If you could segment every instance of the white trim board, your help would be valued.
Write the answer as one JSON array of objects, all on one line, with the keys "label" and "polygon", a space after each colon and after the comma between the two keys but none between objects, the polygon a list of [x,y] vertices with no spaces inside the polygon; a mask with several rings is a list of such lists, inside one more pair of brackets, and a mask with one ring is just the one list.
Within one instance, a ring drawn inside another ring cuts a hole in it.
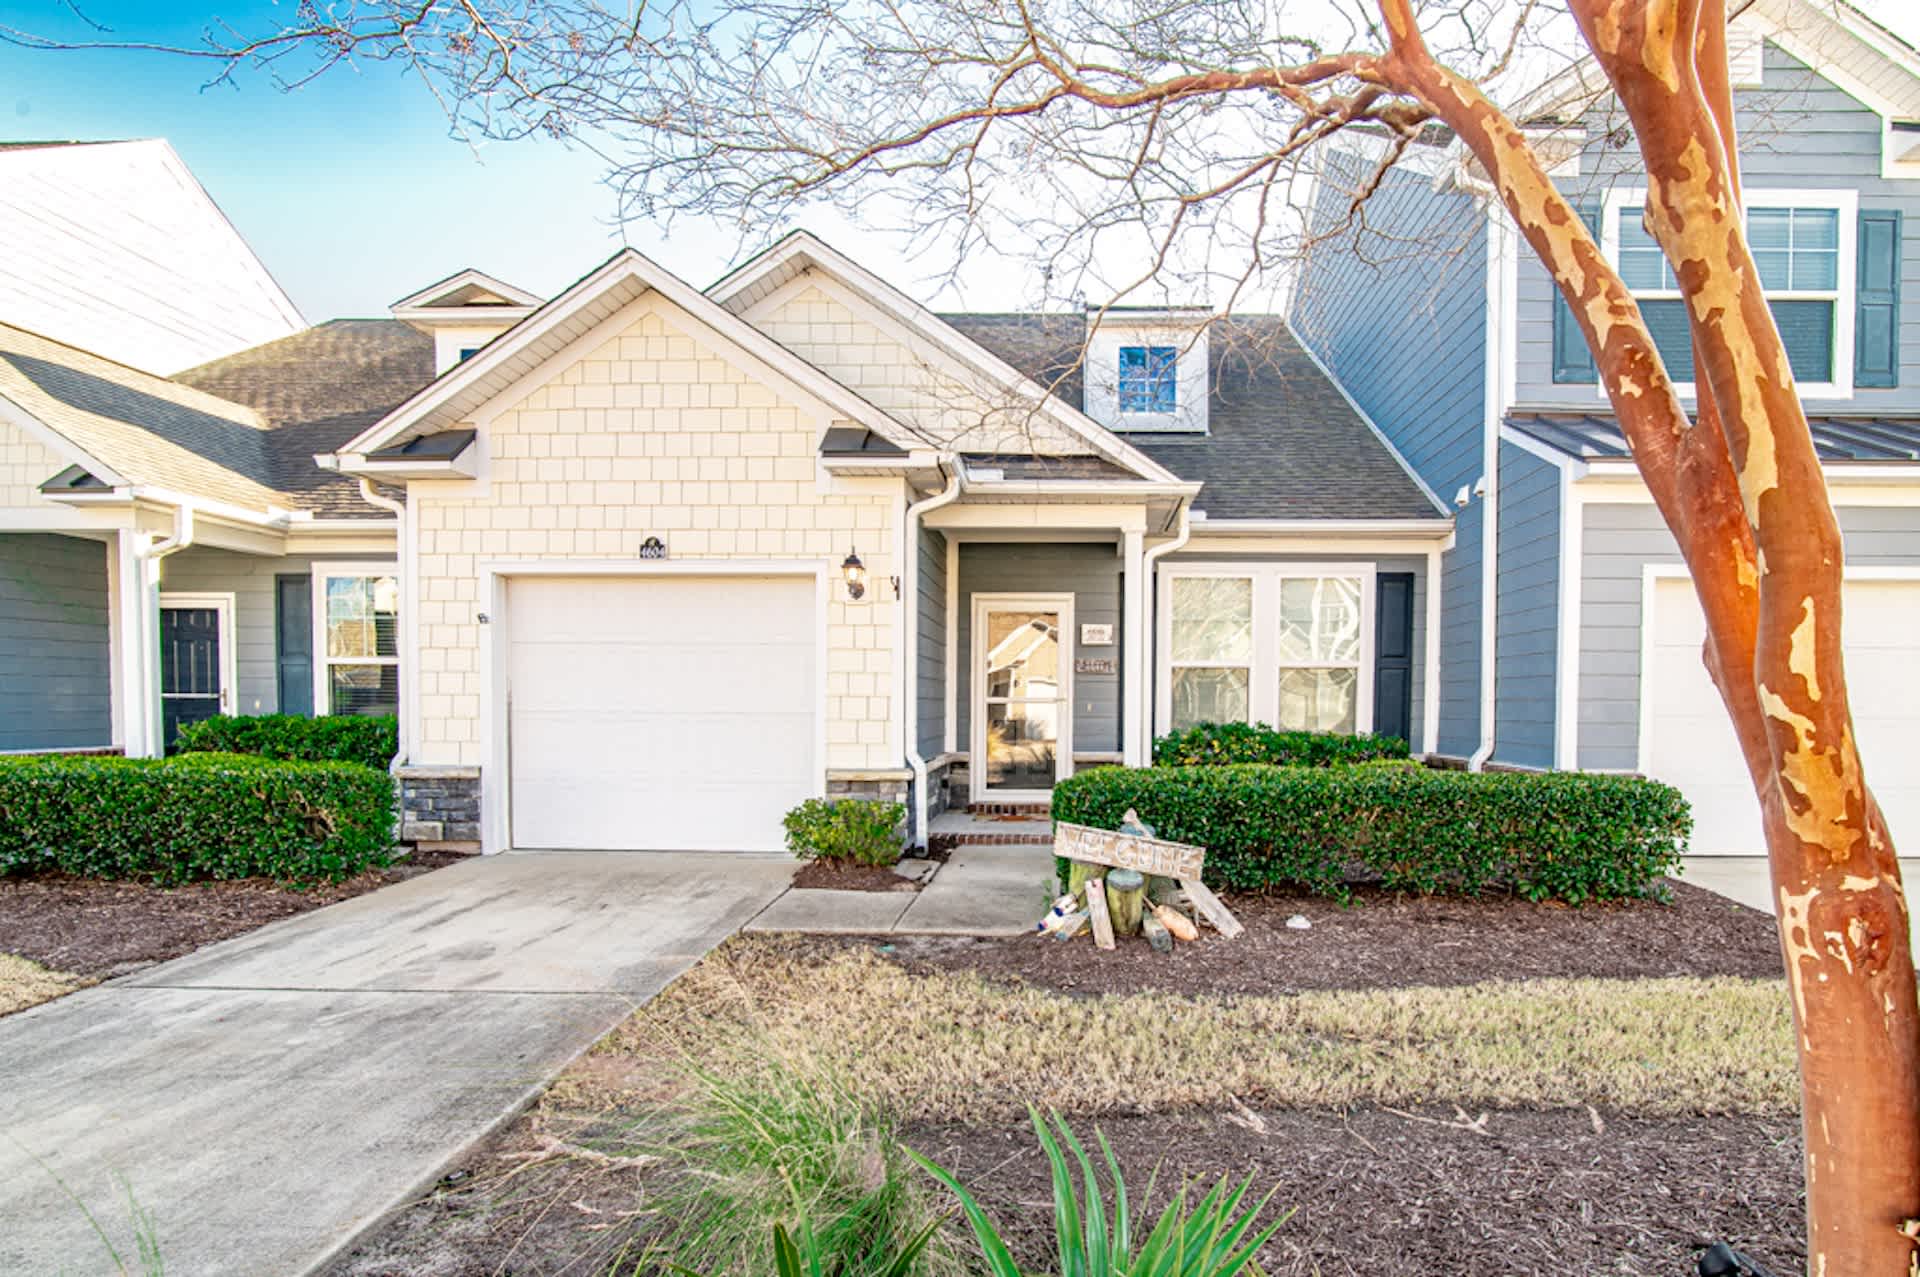
[{"label": "white trim board", "polygon": [[[157,597],[157,610],[163,612],[169,609],[212,609],[216,611],[221,662],[219,697],[219,714],[231,714],[237,701],[237,659],[235,626],[237,611],[237,595],[230,591],[193,591],[173,592],[161,590]],[[164,733],[164,677],[156,654],[155,681],[151,696],[163,706],[160,728]],[[160,629],[156,617],[156,632]]]}]

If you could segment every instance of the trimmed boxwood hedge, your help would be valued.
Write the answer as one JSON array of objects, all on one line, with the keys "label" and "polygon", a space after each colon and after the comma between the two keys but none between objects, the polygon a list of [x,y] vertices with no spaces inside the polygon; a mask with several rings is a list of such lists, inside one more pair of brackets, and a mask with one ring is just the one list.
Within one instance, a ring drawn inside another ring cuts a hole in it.
[{"label": "trimmed boxwood hedge", "polygon": [[0,759],[0,874],[52,869],[97,878],[142,878],[168,885],[204,878],[268,877],[299,884],[338,879],[391,862],[394,788],[386,773],[342,762],[287,763],[231,754],[195,753],[164,760],[52,756]]},{"label": "trimmed boxwood hedge", "polygon": [[344,715],[309,717],[276,714],[244,717],[218,716],[182,728],[176,747],[180,753],[213,752],[254,755],[284,761],[334,761],[353,762],[385,771],[398,750],[397,717]]},{"label": "trimmed boxwood hedge", "polygon": [[1288,767],[1099,768],[1076,776],[1053,789],[1052,813],[1059,820],[1115,830],[1130,807],[1162,837],[1206,847],[1205,880],[1215,887],[1249,891],[1283,883],[1345,900],[1353,877],[1373,878],[1389,889],[1469,895],[1498,892],[1578,903],[1593,899],[1665,896],[1663,877],[1677,867],[1692,827],[1689,806],[1673,787],[1638,778],[1570,773],[1472,773],[1409,767]]},{"label": "trimmed boxwood hedge", "polygon": [[1409,757],[1408,742],[1392,736],[1277,730],[1264,724],[1230,723],[1203,723],[1157,738],[1153,747],[1153,763],[1161,767],[1249,764],[1253,763],[1323,767]]}]

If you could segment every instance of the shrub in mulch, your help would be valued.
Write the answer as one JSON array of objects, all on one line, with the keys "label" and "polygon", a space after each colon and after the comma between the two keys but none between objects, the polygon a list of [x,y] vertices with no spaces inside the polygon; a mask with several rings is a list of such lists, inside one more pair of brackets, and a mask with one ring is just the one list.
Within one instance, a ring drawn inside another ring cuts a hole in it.
[{"label": "shrub in mulch", "polygon": [[904,843],[900,827],[906,811],[902,804],[875,799],[808,799],[788,811],[783,819],[788,849],[798,858],[867,866],[889,866],[899,861]]},{"label": "shrub in mulch", "polygon": [[1210,886],[1246,891],[1284,884],[1345,900],[1356,874],[1390,890],[1471,895],[1507,891],[1532,900],[1584,901],[1664,896],[1664,878],[1679,866],[1691,828],[1690,807],[1676,788],[1647,779],[1575,773],[1466,773],[1407,767],[1296,767],[1244,766],[1092,770],[1068,779],[1053,790],[1052,813],[1059,820],[1113,830],[1131,808],[1161,837],[1206,847],[1205,877]]},{"label": "shrub in mulch", "polygon": [[1153,764],[1161,767],[1254,764],[1329,767],[1409,758],[1409,744],[1400,738],[1382,735],[1278,730],[1264,724],[1237,723],[1202,723],[1156,738],[1152,751]]},{"label": "shrub in mulch", "polygon": [[351,762],[385,771],[398,751],[397,717],[342,715],[312,717],[278,714],[251,716],[217,716],[182,728],[175,746],[180,753],[209,752],[253,755],[283,761],[328,761]]},{"label": "shrub in mulch", "polygon": [[269,878],[291,883],[338,881],[368,868],[390,864],[394,815],[394,787],[386,773],[343,762],[277,762],[243,755],[192,753],[165,760],[49,757],[0,759],[0,874],[56,870],[85,877],[145,879],[167,885],[199,879]]}]

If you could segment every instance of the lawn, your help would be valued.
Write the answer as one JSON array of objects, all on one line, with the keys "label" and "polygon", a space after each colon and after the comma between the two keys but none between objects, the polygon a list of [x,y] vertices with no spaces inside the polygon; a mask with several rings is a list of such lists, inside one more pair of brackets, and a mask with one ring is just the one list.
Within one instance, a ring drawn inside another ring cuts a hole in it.
[{"label": "lawn", "polygon": [[[767,1264],[698,1241],[718,1199],[749,1243],[808,1185],[839,1185],[814,1205],[885,1199],[896,1237],[953,1203],[899,1151],[909,1146],[956,1173],[998,1220],[1022,1264],[1051,1272],[1051,1189],[1026,1106],[1059,1110],[1089,1142],[1096,1128],[1110,1140],[1134,1192],[1160,1203],[1183,1182],[1249,1175],[1283,1223],[1259,1256],[1268,1274],[1687,1273],[1693,1246],[1723,1235],[1784,1272],[1803,1263],[1797,1095],[1788,1011],[1770,918],[1684,888],[1674,902],[1585,907],[1364,897],[1349,909],[1286,896],[1233,898],[1249,934],[1156,956],[1138,944],[1113,956],[1037,938],[964,942],[743,936],[716,951],[579,1061],[517,1125],[331,1271],[346,1274],[662,1272],[647,1243],[669,1242],[707,1271],[771,1272]],[[972,1243],[950,1222],[925,1265],[929,1273],[963,1270]]]}]

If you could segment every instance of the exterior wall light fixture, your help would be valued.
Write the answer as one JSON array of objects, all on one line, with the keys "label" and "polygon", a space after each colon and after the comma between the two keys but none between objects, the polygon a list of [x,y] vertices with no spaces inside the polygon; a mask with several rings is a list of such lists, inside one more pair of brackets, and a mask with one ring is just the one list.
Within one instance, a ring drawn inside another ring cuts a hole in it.
[{"label": "exterior wall light fixture", "polygon": [[849,554],[842,564],[842,572],[846,582],[849,599],[860,600],[865,594],[866,570],[856,551],[850,550]]}]

